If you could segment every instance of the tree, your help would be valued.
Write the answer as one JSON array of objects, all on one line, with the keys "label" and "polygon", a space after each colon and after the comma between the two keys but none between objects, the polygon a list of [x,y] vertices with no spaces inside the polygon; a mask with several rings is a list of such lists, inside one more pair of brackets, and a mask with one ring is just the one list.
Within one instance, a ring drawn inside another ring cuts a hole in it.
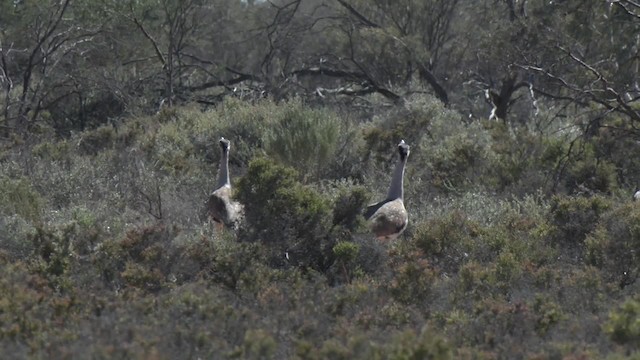
[{"label": "tree", "polygon": [[100,31],[98,26],[84,26],[79,20],[80,15],[73,11],[70,0],[41,2],[13,2],[10,6],[5,3],[2,18],[3,27],[0,33],[0,82],[3,92],[3,101],[2,118],[5,136],[11,131],[25,132],[44,111],[48,111],[59,103],[78,93],[78,82],[72,77],[67,76],[67,72],[74,66],[74,62],[90,45],[90,40]]}]

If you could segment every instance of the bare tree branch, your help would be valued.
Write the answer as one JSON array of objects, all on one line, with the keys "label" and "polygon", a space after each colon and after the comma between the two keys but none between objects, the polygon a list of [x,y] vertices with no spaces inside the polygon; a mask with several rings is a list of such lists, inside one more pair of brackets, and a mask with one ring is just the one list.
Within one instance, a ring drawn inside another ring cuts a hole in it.
[{"label": "bare tree branch", "polygon": [[166,61],[164,56],[159,48],[158,44],[154,38],[150,35],[139,20],[135,17],[135,16],[131,18],[138,27],[146,38],[150,41],[158,58],[163,65],[164,66],[166,65]]},{"label": "bare tree branch", "polygon": [[352,6],[344,0],[337,0],[338,2],[339,3],[361,22],[365,25],[369,27],[378,28],[380,28],[380,26],[367,18],[359,12]]},{"label": "bare tree branch", "polygon": [[376,92],[394,101],[400,100],[401,96],[385,88],[376,85],[368,75],[359,72],[349,71],[319,67],[300,69],[292,72],[291,75],[302,76],[316,76],[323,75],[337,78],[341,78],[360,82],[364,89],[358,90],[348,90],[344,87],[336,93],[360,95],[372,93]]}]

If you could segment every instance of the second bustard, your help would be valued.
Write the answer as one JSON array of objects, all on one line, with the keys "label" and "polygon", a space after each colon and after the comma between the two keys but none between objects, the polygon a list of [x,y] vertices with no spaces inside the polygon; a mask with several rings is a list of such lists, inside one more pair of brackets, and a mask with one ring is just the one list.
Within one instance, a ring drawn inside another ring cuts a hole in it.
[{"label": "second bustard", "polygon": [[406,229],[408,222],[408,214],[405,208],[403,200],[403,180],[405,167],[410,151],[410,147],[402,140],[398,145],[399,159],[394,170],[389,190],[386,199],[380,202],[368,206],[364,213],[364,217],[371,222],[371,228],[377,239],[382,240],[391,240],[396,238]]},{"label": "second bustard", "polygon": [[219,142],[222,153],[218,178],[216,186],[214,190],[209,197],[207,204],[207,212],[219,227],[226,226],[233,228],[237,226],[242,217],[243,211],[243,205],[232,199],[232,191],[229,174],[228,165],[229,161],[230,141],[221,136]]}]

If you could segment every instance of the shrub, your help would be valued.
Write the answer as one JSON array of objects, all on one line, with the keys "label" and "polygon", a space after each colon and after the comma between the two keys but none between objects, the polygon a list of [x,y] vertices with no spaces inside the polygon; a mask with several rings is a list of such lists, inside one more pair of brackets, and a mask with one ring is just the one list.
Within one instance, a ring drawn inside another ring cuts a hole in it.
[{"label": "shrub", "polygon": [[331,262],[331,246],[328,235],[331,230],[331,208],[329,202],[311,187],[303,185],[296,180],[297,174],[294,169],[278,164],[265,158],[260,158],[251,162],[245,176],[237,184],[237,199],[245,205],[246,229],[251,240],[269,244],[273,263],[283,265],[288,258],[289,262],[301,266],[310,266],[318,270],[327,269]]},{"label": "shrub", "polygon": [[428,303],[427,299],[432,292],[432,287],[437,278],[437,273],[420,250],[414,250],[410,249],[402,251],[396,250],[391,251],[390,258],[390,267],[393,272],[393,275],[388,284],[389,291],[397,301],[406,304],[416,304],[422,306]]},{"label": "shrub", "polygon": [[389,347],[389,359],[400,360],[412,360],[425,359],[440,360],[453,359],[453,353],[452,348],[445,339],[438,335],[431,329],[425,327],[418,333],[409,329],[395,336]]},{"label": "shrub", "polygon": [[168,276],[178,257],[178,250],[176,246],[172,245],[171,240],[175,236],[174,229],[168,228],[161,224],[144,226],[128,230],[121,239],[105,241],[97,250],[93,258],[94,266],[108,286],[118,288],[122,285],[153,291],[160,290],[165,284]]},{"label": "shrub", "polygon": [[57,228],[53,228],[46,226],[37,226],[35,233],[31,235],[31,240],[34,245],[34,260],[41,266],[38,266],[40,272],[46,276],[62,276],[68,268],[70,264],[74,249],[73,236],[76,230],[76,224],[70,223]]},{"label": "shrub", "polygon": [[611,339],[616,342],[622,344],[628,344],[637,349],[640,347],[640,297],[637,297],[626,300],[623,304],[609,313],[609,318],[603,326],[604,332],[608,334]]},{"label": "shrub", "polygon": [[354,272],[358,270],[355,260],[356,260],[359,252],[359,245],[352,242],[344,241],[339,241],[334,245],[332,250],[338,265],[341,268],[345,281],[349,282],[354,274]]},{"label": "shrub", "polygon": [[417,225],[412,239],[415,243],[417,248],[421,250],[433,261],[434,265],[439,267],[445,272],[457,272],[460,266],[470,254],[472,250],[474,241],[480,234],[480,227],[474,222],[466,219],[465,214],[460,211],[454,210],[448,214],[427,220]]},{"label": "shrub", "polygon": [[44,202],[39,193],[35,190],[30,182],[24,178],[12,179],[2,176],[0,178],[0,213],[6,216],[17,215],[32,222],[36,222],[41,219]]},{"label": "shrub", "polygon": [[487,124],[492,136],[491,152],[489,158],[489,173],[491,177],[489,184],[496,187],[498,191],[507,191],[518,194],[534,192],[544,187],[547,179],[545,175],[555,166],[558,157],[562,155],[562,142],[545,141],[545,137],[524,127],[514,129],[505,123],[492,123]]},{"label": "shrub", "polygon": [[432,185],[440,190],[447,191],[458,189],[465,185],[468,180],[475,178],[469,175],[471,171],[478,162],[482,152],[477,143],[474,139],[468,137],[466,132],[462,132],[455,135],[451,135],[441,141],[441,145],[432,151],[429,157],[430,171],[432,178]]},{"label": "shrub", "polygon": [[593,192],[608,194],[614,191],[618,187],[617,180],[616,165],[603,158],[597,158],[591,146],[587,145],[585,150],[580,157],[571,163],[568,169],[565,180],[565,184],[568,190],[574,192],[583,192],[585,188]]},{"label": "shrub", "polygon": [[273,358],[276,348],[276,343],[272,336],[267,331],[259,329],[251,329],[246,331],[242,348],[242,359],[266,359]]},{"label": "shrub", "polygon": [[112,148],[115,144],[118,135],[116,129],[111,125],[103,125],[93,130],[84,132],[80,138],[78,144],[78,149],[85,154],[94,155],[106,149]]},{"label": "shrub", "polygon": [[151,156],[151,158],[156,160],[160,168],[171,173],[182,173],[190,171],[192,164],[190,158],[194,152],[193,144],[189,136],[188,132],[183,129],[181,124],[177,122],[171,122],[162,125],[157,132],[153,133],[148,144],[146,145],[146,149]]},{"label": "shrub", "polygon": [[535,330],[541,335],[546,334],[550,329],[550,328],[556,324],[564,317],[561,310],[560,306],[545,296],[538,295],[535,298],[533,305],[533,310],[536,316],[536,323]]},{"label": "shrub", "polygon": [[[349,231],[354,231],[362,228],[366,225],[362,214],[362,210],[366,205],[369,198],[369,194],[364,186],[350,184],[349,182],[338,183],[333,189],[336,194],[332,199],[333,205],[333,217],[332,224],[341,226]],[[329,190],[324,189],[325,196]]]},{"label": "shrub", "polygon": [[591,264],[606,270],[608,277],[617,282],[621,288],[634,282],[640,275],[640,207],[636,202],[625,204],[603,215],[598,223],[597,228],[589,234],[585,242],[586,246],[587,261]]},{"label": "shrub", "polygon": [[328,164],[334,157],[339,136],[340,124],[335,115],[327,111],[308,109],[298,99],[281,105],[281,110],[276,114],[279,118],[273,119],[275,123],[267,133],[265,143],[267,153],[287,165],[295,168],[306,177],[318,178]]},{"label": "shrub", "polygon": [[601,196],[583,197],[553,196],[548,216],[549,221],[555,228],[553,236],[554,240],[571,245],[581,245],[587,234],[594,229],[600,217],[603,213],[611,208],[611,201]]},{"label": "shrub", "polygon": [[54,142],[45,141],[35,145],[32,150],[32,153],[36,158],[49,161],[69,161],[70,157],[71,157],[73,148],[70,142],[65,140]]},{"label": "shrub", "polygon": [[[406,184],[406,192],[416,198],[423,197],[430,187],[442,192],[453,192],[470,183],[469,179],[477,179],[483,171],[481,166],[485,160],[490,138],[487,132],[477,123],[466,124],[457,112],[446,109],[443,104],[433,98],[424,96],[417,96],[410,99],[403,108],[395,109],[384,116],[376,117],[373,123],[367,125],[364,130],[365,147],[362,156],[365,160],[371,157],[378,163],[386,163],[396,159],[397,153],[389,150],[403,138],[411,147],[410,165],[407,170],[407,178],[419,180]],[[422,178],[430,180],[422,182]]]},{"label": "shrub", "polygon": [[494,275],[490,268],[475,261],[469,261],[460,268],[458,280],[456,284],[457,289],[454,294],[454,301],[459,301],[462,303],[466,303],[469,301],[475,301],[492,296],[494,292],[495,282]]}]

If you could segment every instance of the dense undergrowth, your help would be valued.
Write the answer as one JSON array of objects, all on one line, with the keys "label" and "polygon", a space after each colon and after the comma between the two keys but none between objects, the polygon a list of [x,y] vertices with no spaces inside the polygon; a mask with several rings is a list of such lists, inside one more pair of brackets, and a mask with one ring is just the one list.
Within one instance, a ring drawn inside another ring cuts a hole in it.
[{"label": "dense undergrowth", "polygon": [[[6,146],[1,152],[0,170],[0,349],[14,358],[45,358],[440,359],[638,359],[640,349],[640,204],[631,201],[631,192],[640,170],[638,145],[606,130],[590,138],[579,137],[563,126],[540,129],[467,119],[428,98],[418,97],[399,108],[381,110],[374,116],[361,116],[311,108],[297,100],[277,104],[267,100],[253,104],[230,100],[216,109],[205,111],[189,107],[164,110],[157,115],[127,119],[118,126],[107,125],[52,141],[47,131]],[[378,243],[368,233],[360,211],[366,203],[379,200],[386,192],[397,143],[403,137],[412,147],[405,182],[406,205],[410,213],[410,227],[395,243]],[[202,214],[205,198],[213,186],[220,154],[216,142],[221,135],[231,140],[231,173],[237,199],[246,204],[245,224],[236,232],[217,232]]]}]

